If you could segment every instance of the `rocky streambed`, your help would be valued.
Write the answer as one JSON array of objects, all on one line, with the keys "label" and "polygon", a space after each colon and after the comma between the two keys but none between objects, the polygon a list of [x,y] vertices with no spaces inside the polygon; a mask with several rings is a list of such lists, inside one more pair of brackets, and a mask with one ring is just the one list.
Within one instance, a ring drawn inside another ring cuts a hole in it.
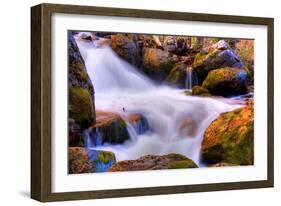
[{"label": "rocky streambed", "polygon": [[254,163],[253,149],[254,141],[254,102],[252,97],[253,87],[253,61],[251,43],[246,40],[234,40],[211,38],[201,38],[124,34],[99,33],[91,32],[69,32],[68,46],[69,52],[69,160],[69,173],[80,173],[147,170],[156,169],[169,169],[249,165]]}]

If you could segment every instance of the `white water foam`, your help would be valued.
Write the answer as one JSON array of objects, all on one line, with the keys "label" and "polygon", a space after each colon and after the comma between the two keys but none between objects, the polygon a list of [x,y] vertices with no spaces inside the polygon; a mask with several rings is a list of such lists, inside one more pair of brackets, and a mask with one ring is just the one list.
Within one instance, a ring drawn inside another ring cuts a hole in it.
[{"label": "white water foam", "polygon": [[135,159],[148,154],[162,155],[170,153],[179,153],[185,155],[200,165],[200,153],[203,136],[205,130],[210,124],[220,113],[232,110],[241,106],[235,102],[233,104],[231,100],[226,101],[222,98],[213,99],[215,98],[187,96],[183,94],[183,90],[172,88],[165,86],[157,86],[153,81],[146,77],[131,65],[119,58],[109,46],[98,47],[93,41],[87,42],[79,39],[78,34],[76,41],[86,65],[86,68],[95,89],[95,104],[96,110],[100,110],[114,112],[123,115],[125,114],[136,113],[142,114],[147,120],[151,131],[138,135],[131,124],[127,122],[127,126],[130,136],[130,140],[120,145],[106,145],[95,147],[94,149],[110,151],[115,153],[117,161],[124,160]]}]

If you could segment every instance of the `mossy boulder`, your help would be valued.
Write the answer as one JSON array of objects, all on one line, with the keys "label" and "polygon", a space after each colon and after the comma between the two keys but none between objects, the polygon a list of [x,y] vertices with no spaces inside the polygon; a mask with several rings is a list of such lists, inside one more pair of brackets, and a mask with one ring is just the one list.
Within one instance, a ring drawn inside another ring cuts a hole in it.
[{"label": "mossy boulder", "polygon": [[81,87],[87,89],[91,96],[93,104],[94,102],[94,90],[93,85],[87,73],[87,72],[84,61],[81,55],[78,47],[73,37],[73,33],[69,31],[68,40],[68,66],[69,70],[68,75],[68,86],[71,87]]},{"label": "mossy boulder", "polygon": [[181,88],[185,88],[186,86],[186,75],[187,65],[183,63],[179,62],[174,65],[166,79],[166,82],[174,86]]},{"label": "mossy boulder", "polygon": [[88,150],[88,153],[89,159],[91,163],[92,167],[92,171],[95,172],[104,172],[108,170],[112,165],[116,163],[116,158],[114,153],[113,152],[97,150]]},{"label": "mossy boulder", "polygon": [[97,111],[96,114],[96,122],[95,124],[91,126],[91,130],[90,134],[92,142],[94,146],[103,145],[104,143],[117,144],[121,144],[123,143],[130,138],[126,125],[125,121],[122,119],[120,115],[114,113],[101,111]]},{"label": "mossy boulder", "polygon": [[132,34],[123,34],[119,33],[117,34],[111,35],[111,46],[114,51],[122,58],[128,62],[138,67],[139,66],[141,65],[141,59],[142,61],[140,54],[141,54],[141,50],[139,48],[137,44],[137,39],[136,35]]},{"label": "mossy boulder", "polygon": [[188,159],[189,160],[174,161],[169,164],[168,165],[168,169],[176,169],[191,168],[198,168],[198,167],[192,160]]},{"label": "mossy boulder", "polygon": [[[68,32],[68,77],[69,99],[69,117],[68,121],[69,123],[68,127],[69,141],[69,146],[83,146],[84,144],[83,131],[90,123],[95,121],[94,89],[92,83],[87,73],[84,61],[80,53],[79,49],[73,36],[77,33],[74,32]],[[90,41],[90,38],[86,37],[85,38]],[[86,106],[83,109],[82,106]],[[81,105],[79,105],[81,101]]]},{"label": "mossy boulder", "polygon": [[205,88],[201,86],[197,85],[196,87],[195,85],[192,89],[192,95],[195,96],[211,96],[208,90],[208,89]]},{"label": "mossy boulder", "polygon": [[192,66],[198,75],[200,83],[201,81],[202,83],[210,71],[218,68],[227,67],[234,67],[243,68],[244,66],[243,62],[241,60],[240,56],[231,48],[229,46],[226,41],[222,40],[221,40],[209,47],[203,49],[196,55]]},{"label": "mossy boulder", "polygon": [[70,88],[69,89],[69,118],[73,119],[78,124],[82,127],[80,128],[83,129],[89,126],[89,124],[93,122],[94,116],[94,112],[92,99],[90,94],[88,90],[82,87],[72,87]]},{"label": "mossy boulder", "polygon": [[97,172],[104,172],[108,170],[112,165],[116,163],[116,160],[115,155],[113,152],[98,150],[89,150],[82,147],[69,147],[68,150],[68,159],[69,167],[68,169],[70,174],[90,173]]},{"label": "mossy boulder", "polygon": [[155,48],[144,48],[143,51],[143,60],[142,58],[143,63],[142,68],[143,68],[143,72],[147,74],[147,75],[155,80],[162,82],[163,81],[168,77],[174,65],[178,60],[177,56],[163,50]]},{"label": "mossy boulder", "polygon": [[254,112],[253,103],[249,103],[248,105],[242,108],[239,108],[229,112],[223,113],[216,119],[211,123],[204,133],[204,138],[202,144],[202,160],[210,165],[220,163],[222,162],[230,164],[239,165],[252,165],[254,162]]},{"label": "mossy boulder", "polygon": [[135,160],[127,160],[118,162],[111,167],[108,171],[114,172],[119,171],[129,171],[148,170],[169,169],[191,168],[197,168],[198,166],[190,159],[184,156],[185,155],[170,153],[172,154],[165,155],[159,156],[161,155],[149,155],[143,156]]},{"label": "mossy boulder", "polygon": [[92,165],[90,160],[89,159],[88,153],[87,150],[81,147],[69,147],[68,150],[68,172],[71,174],[90,173],[92,172]]},{"label": "mossy boulder", "polygon": [[228,96],[232,95],[245,94],[247,91],[247,74],[244,69],[236,68],[226,67],[224,68],[216,69],[209,72],[207,77],[204,81],[202,85],[205,88],[213,95]]}]

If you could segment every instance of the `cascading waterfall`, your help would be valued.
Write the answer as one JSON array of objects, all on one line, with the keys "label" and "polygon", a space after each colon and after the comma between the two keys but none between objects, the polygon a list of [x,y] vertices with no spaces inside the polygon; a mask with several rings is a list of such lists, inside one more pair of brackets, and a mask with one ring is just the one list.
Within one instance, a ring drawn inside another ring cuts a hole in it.
[{"label": "cascading waterfall", "polygon": [[[115,153],[117,161],[131,159],[135,159],[148,154],[164,155],[170,153],[179,153],[187,156],[200,165],[200,150],[204,131],[208,126],[220,113],[232,110],[240,106],[238,104],[224,101],[220,99],[201,97],[187,96],[183,94],[183,90],[172,88],[165,86],[158,86],[149,79],[138,72],[136,68],[121,59],[107,46],[99,47],[96,41],[87,42],[79,40],[79,33],[75,39],[85,62],[86,68],[95,89],[95,104],[96,110],[108,111],[124,115],[124,108],[126,108],[125,114],[140,114],[144,116],[149,126],[149,130],[144,132],[139,132],[133,124],[126,122],[128,131],[130,136],[130,140],[120,145],[108,145],[108,144],[92,147],[93,149],[111,151]],[[187,88],[192,89],[192,69],[187,67]]]},{"label": "cascading waterfall", "polygon": [[197,85],[198,83],[198,81],[196,73],[193,72],[193,70],[192,66],[188,65],[186,69],[186,89],[187,89],[191,90],[193,86]]}]

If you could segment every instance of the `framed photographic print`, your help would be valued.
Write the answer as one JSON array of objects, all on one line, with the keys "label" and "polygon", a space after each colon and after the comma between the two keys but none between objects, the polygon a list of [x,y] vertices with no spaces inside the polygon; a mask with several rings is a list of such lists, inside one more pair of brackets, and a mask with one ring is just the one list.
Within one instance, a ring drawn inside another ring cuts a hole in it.
[{"label": "framed photographic print", "polygon": [[31,107],[32,113],[31,144],[31,197],[41,202],[146,195],[273,187],[274,172],[273,163],[274,146],[273,141],[273,19],[269,18],[143,10],[50,4],[41,4],[31,8],[31,29],[32,41],[31,50],[32,90]]}]

